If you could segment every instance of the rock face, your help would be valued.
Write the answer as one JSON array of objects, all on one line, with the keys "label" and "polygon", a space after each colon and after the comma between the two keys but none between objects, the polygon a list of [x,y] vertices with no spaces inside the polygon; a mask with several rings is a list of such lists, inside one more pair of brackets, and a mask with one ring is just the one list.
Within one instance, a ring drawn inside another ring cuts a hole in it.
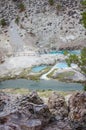
[{"label": "rock face", "polygon": [[[38,96],[36,92],[34,92],[28,96],[25,97],[25,96],[20,99],[17,98],[17,99],[14,105],[18,106],[17,107],[16,110],[14,107],[14,110],[12,105],[10,109],[6,104],[5,108],[7,108],[6,112],[5,113],[4,108],[2,113],[0,113],[0,130],[41,130],[42,126],[44,126],[48,124],[51,118],[51,114],[47,105],[44,105],[42,99]],[[9,104],[8,102],[10,101],[7,101],[7,104]],[[11,110],[8,110],[9,109]]]},{"label": "rock face", "polygon": [[63,119],[68,116],[68,108],[66,104],[65,99],[64,97],[54,92],[50,98],[49,96],[48,105],[48,106],[52,114],[53,113],[55,115],[57,120],[62,119]]},{"label": "rock face", "polygon": [[[52,6],[50,5],[48,0],[29,0],[31,1],[25,0],[21,0],[25,7],[25,10],[22,12],[21,13],[19,9],[20,1],[16,0],[17,1],[11,0],[1,0],[0,3],[0,19],[5,19],[7,23],[7,25],[12,25],[11,28],[13,28],[13,24],[11,24],[12,20],[16,21],[14,20],[19,17],[19,26],[17,27],[17,31],[19,36],[24,41],[22,45],[21,46],[25,52],[25,50],[29,50],[33,50],[32,51],[36,49],[40,51],[41,53],[49,51],[50,49],[54,50],[55,49],[75,49],[81,48],[84,46],[86,46],[85,42],[86,38],[85,34],[85,30],[81,24],[80,23],[81,16],[80,15],[81,12],[80,3],[81,0],[58,0],[60,1],[54,0],[54,5]],[[0,47],[3,47],[6,51],[10,50],[10,52],[13,51],[13,47],[14,49],[16,45],[17,44],[13,45],[10,38],[9,29],[7,28],[5,28],[5,30],[1,28],[0,30],[1,34],[0,39],[1,39],[0,43]],[[58,9],[59,7],[60,5],[60,10]],[[14,31],[16,30],[14,29],[13,29]],[[17,46],[18,48],[18,43]]]},{"label": "rock face", "polygon": [[86,92],[82,92],[84,93],[76,93],[76,94],[71,96],[69,100],[69,112],[70,110],[69,115],[69,119],[71,120],[73,128],[77,130],[85,130],[86,128]]},{"label": "rock face", "polygon": [[[3,102],[5,98],[6,101],[6,103],[3,110],[1,111],[0,112],[0,130],[86,130],[86,92],[80,93],[72,94],[68,101],[68,104],[66,104],[66,102],[63,96],[60,95],[55,92],[50,96],[48,102],[48,106],[43,103],[42,99],[38,96],[36,92],[34,92],[27,96],[21,97],[20,97],[15,100],[11,100],[14,101],[10,105],[13,103],[13,106],[9,107],[8,106],[9,102],[8,98],[6,99],[7,95],[5,94],[1,95],[0,93],[0,100],[1,98]],[[15,104],[16,108],[16,109],[14,108],[13,110],[13,107]],[[4,98],[2,98],[3,96]],[[29,98],[27,97],[31,97]],[[25,98],[26,100],[24,100]],[[28,100],[26,99],[30,99]],[[33,98],[34,97],[36,98]]]}]

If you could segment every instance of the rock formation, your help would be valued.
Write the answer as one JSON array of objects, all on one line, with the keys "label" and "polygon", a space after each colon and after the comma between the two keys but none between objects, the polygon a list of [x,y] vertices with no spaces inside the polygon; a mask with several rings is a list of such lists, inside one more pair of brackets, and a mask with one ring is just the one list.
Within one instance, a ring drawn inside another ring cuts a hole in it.
[{"label": "rock formation", "polygon": [[[54,5],[52,6],[50,5],[48,0],[29,0],[31,1],[25,0],[21,0],[21,2],[18,0],[1,0],[0,3],[0,20],[4,19],[7,24],[7,27],[0,27],[0,39],[1,39],[0,43],[0,47],[2,47],[6,50],[9,50],[8,53],[12,54],[12,51],[15,51],[16,46],[17,48],[16,52],[17,51],[21,48],[22,48],[22,51],[37,51],[43,53],[48,52],[51,48],[52,50],[61,49],[78,49],[84,47],[82,46],[86,46],[85,41],[86,40],[85,31],[84,27],[80,24],[81,16],[80,14],[82,10],[80,3],[81,0],[58,0],[60,1],[54,0]],[[11,36],[13,35],[10,33],[10,29],[17,33],[15,35],[17,40],[16,42],[21,41],[23,42],[17,44],[14,42],[13,44],[13,39]],[[24,7],[24,9],[21,13],[20,9],[23,7]],[[13,26],[16,22],[17,26]],[[20,46],[20,48],[19,48],[19,44]],[[59,8],[60,6],[60,10]],[[14,24],[13,22],[14,20]]]},{"label": "rock formation", "polygon": [[56,120],[63,119],[68,116],[68,108],[66,104],[65,99],[64,97],[54,92],[49,98],[48,103],[49,108],[52,114],[53,113],[55,117],[56,115],[56,119],[58,119]]},{"label": "rock formation", "polygon": [[68,104],[69,108],[69,118],[71,121],[71,123],[74,129],[79,130],[85,130],[86,128],[86,92],[82,92],[84,93],[77,93],[71,96],[69,100],[69,106]]},{"label": "rock formation", "polygon": [[[45,105],[42,100],[37,94],[38,93],[33,92],[32,94],[22,97],[20,96],[15,98],[15,96],[14,94],[15,102],[11,102],[11,107],[8,105],[10,101],[7,99],[9,99],[11,95],[7,94],[0,94],[0,105],[1,103],[1,98],[2,100],[2,101],[6,100],[6,104],[4,104],[4,107],[2,111],[0,111],[0,130],[86,130],[86,94],[85,92],[81,93],[77,93],[72,95],[68,100],[68,104],[66,104],[64,97],[54,92],[49,98],[48,103],[48,105]],[[16,109],[14,108],[13,110],[13,106],[16,105]],[[29,98],[30,96],[30,100]],[[1,109],[1,105],[0,107]],[[34,97],[36,98],[33,98]]]}]

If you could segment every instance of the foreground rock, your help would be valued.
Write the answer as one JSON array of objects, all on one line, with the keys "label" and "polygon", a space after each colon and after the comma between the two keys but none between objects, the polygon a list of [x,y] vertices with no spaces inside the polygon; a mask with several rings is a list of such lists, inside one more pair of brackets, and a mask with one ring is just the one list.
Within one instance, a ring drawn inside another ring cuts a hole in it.
[{"label": "foreground rock", "polygon": [[71,124],[73,128],[73,129],[78,130],[86,130],[86,92],[82,92],[84,93],[77,93],[71,96],[69,100],[69,112],[70,110],[69,115],[69,119],[71,120]]},{"label": "foreground rock", "polygon": [[[9,111],[8,109],[6,113],[3,109],[3,111],[4,112],[0,113],[0,130],[41,130],[42,126],[44,126],[48,124],[51,118],[51,114],[47,105],[44,105],[42,99],[38,96],[36,92],[33,92],[33,93],[25,97],[25,96],[20,99],[17,98],[17,101],[19,101],[19,103],[16,102],[15,104],[17,107],[17,109],[14,109],[14,110],[10,108],[10,112]],[[5,107],[5,108],[9,109],[9,108],[6,104]],[[9,100],[7,103],[8,104]]]},{"label": "foreground rock", "polygon": [[67,105],[65,101],[65,98],[62,96],[54,92],[51,96],[50,98],[49,96],[48,104],[50,111],[55,115],[57,120],[62,119],[63,119],[68,116],[68,109]]},{"label": "foreground rock", "polygon": [[40,104],[44,104],[43,100],[39,97],[36,91],[33,91],[30,95],[24,96],[21,101],[21,105],[25,105],[25,103],[29,102],[33,102],[32,103],[40,105]]},{"label": "foreground rock", "polygon": [[[68,98],[67,105],[64,97],[60,95],[55,92],[50,96],[48,102],[48,106],[44,104],[43,100],[38,96],[36,92],[32,92],[30,95],[22,96],[24,97],[18,96],[6,94],[4,93],[0,94],[0,108],[2,108],[1,106],[2,102],[5,102],[3,109],[0,112],[0,130],[86,130],[86,92],[81,93],[77,93],[70,96],[70,98]],[[12,99],[12,96],[13,96],[14,99]],[[14,106],[16,106],[16,110],[15,108]]]}]

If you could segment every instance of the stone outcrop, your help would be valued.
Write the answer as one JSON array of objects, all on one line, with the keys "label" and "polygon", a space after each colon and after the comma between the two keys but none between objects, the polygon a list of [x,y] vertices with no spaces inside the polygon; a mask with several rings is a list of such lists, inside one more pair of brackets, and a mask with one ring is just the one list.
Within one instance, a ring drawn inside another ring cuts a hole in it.
[{"label": "stone outcrop", "polygon": [[[10,105],[14,105],[10,107],[7,104],[10,104],[9,103],[8,99],[7,102],[6,106],[5,104],[5,109],[2,110],[2,113],[0,113],[0,130],[33,130],[31,129],[36,130],[41,130],[42,126],[46,126],[49,122],[52,116],[52,115],[49,110],[48,106],[43,103],[42,99],[38,96],[36,92],[32,92],[31,94],[20,98],[20,100],[17,96],[17,99],[16,99],[14,104],[12,104]],[[15,107],[13,110],[13,106],[15,105],[16,106],[16,110]],[[4,99],[1,100],[4,101]],[[0,97],[2,97],[1,95]],[[5,111],[6,109],[6,113]]]},{"label": "stone outcrop", "polygon": [[[86,92],[73,94],[68,98],[67,105],[64,97],[60,95],[55,92],[50,96],[48,102],[48,106],[43,103],[42,99],[38,96],[36,92],[32,92],[31,94],[23,97],[16,97],[16,100],[11,100],[16,102],[12,102],[14,105],[10,107],[7,105],[9,101],[10,96],[10,94],[8,99],[7,96],[9,95],[4,94],[0,94],[0,99],[2,99],[2,101],[6,100],[6,103],[3,110],[1,111],[0,112],[0,130],[86,130]],[[13,109],[13,107],[15,104],[17,108],[15,109]],[[26,99],[26,101],[24,100],[22,99]],[[28,98],[29,96],[30,98],[30,99]],[[34,97],[36,98],[33,98]],[[28,99],[30,100],[27,100]],[[8,110],[9,109],[11,110]]]},{"label": "stone outcrop", "polygon": [[25,103],[29,102],[40,105],[40,104],[44,104],[43,100],[39,97],[36,91],[33,91],[31,94],[26,96],[21,99],[21,106],[22,104],[25,105]]},{"label": "stone outcrop", "polygon": [[67,105],[65,101],[65,98],[62,96],[54,92],[49,98],[48,102],[48,106],[52,114],[53,113],[55,117],[56,115],[56,119],[58,119],[56,120],[63,119],[68,116],[68,109]]},{"label": "stone outcrop", "polygon": [[68,104],[69,108],[69,112],[70,110],[69,115],[69,119],[70,119],[72,123],[71,123],[73,128],[76,130],[85,130],[86,128],[86,92],[82,92],[84,93],[77,93],[71,96],[69,100],[69,106]]}]

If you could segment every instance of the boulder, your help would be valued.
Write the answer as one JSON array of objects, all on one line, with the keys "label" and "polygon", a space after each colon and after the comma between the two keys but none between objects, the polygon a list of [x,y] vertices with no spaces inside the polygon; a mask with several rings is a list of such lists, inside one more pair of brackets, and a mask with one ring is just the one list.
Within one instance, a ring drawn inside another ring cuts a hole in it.
[{"label": "boulder", "polygon": [[[17,111],[12,113],[11,113],[7,115],[4,114],[1,118],[0,116],[0,130],[41,130],[42,124],[40,120],[38,119],[34,119],[34,117],[34,116],[29,117],[31,116],[27,113],[27,116],[26,113],[22,112],[24,111],[19,112],[21,111]],[[33,118],[33,119],[29,119],[32,118]]]},{"label": "boulder", "polygon": [[33,91],[30,95],[24,96],[21,101],[21,105],[26,102],[30,102],[36,104],[43,104],[44,102],[43,101],[38,95],[36,91]]},{"label": "boulder", "polygon": [[[17,99],[13,100],[12,97],[9,103],[8,103],[9,99],[8,101],[9,98],[4,95],[5,96],[1,96],[2,101],[4,101],[5,100],[7,104],[8,104],[10,105],[7,105],[3,111],[3,113],[0,113],[0,128],[1,128],[0,130],[41,130],[42,126],[46,126],[49,122],[51,118],[51,114],[52,115],[49,110],[48,106],[43,103],[42,99],[38,96],[36,92],[33,92],[32,94],[25,96],[22,97],[16,100]],[[14,109],[14,105],[17,106],[16,109]],[[13,106],[9,107],[8,106],[12,105]],[[6,109],[7,107],[7,111]],[[9,109],[11,110],[8,110]]]},{"label": "boulder", "polygon": [[73,129],[78,130],[86,130],[86,92],[82,92],[84,93],[77,93],[71,96],[68,103],[69,103],[69,112],[70,110],[69,115],[69,119],[71,120],[71,124],[73,128]]},{"label": "boulder", "polygon": [[49,110],[48,106],[44,104],[39,105],[28,102],[29,103],[26,103],[19,107],[19,113],[21,111],[22,114],[26,115],[26,117],[28,117],[30,119],[39,119],[42,123],[42,125],[44,125],[48,124],[52,116],[51,112]]},{"label": "boulder", "polygon": [[63,119],[68,116],[68,109],[67,105],[65,101],[65,98],[59,94],[55,92],[53,92],[53,93],[49,98],[48,102],[48,106],[51,112],[51,113],[55,115],[57,120]]}]

